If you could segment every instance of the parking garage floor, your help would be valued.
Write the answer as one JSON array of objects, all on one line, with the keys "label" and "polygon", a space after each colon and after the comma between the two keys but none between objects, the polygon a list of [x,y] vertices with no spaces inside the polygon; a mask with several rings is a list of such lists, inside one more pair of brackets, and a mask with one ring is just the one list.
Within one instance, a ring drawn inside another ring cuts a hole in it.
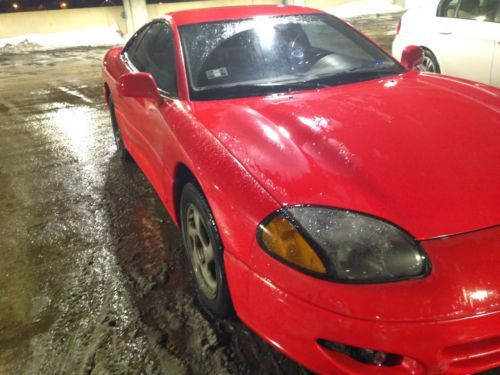
[{"label": "parking garage floor", "polygon": [[[300,374],[306,371],[275,351],[238,322],[212,322],[201,313],[193,299],[179,233],[142,173],[134,164],[123,164],[116,155],[107,109],[103,101],[100,79],[100,63],[106,49],[89,47],[59,50],[3,49],[0,53],[0,373],[180,373],[237,373]],[[400,14],[354,18],[350,22],[389,49]]]}]

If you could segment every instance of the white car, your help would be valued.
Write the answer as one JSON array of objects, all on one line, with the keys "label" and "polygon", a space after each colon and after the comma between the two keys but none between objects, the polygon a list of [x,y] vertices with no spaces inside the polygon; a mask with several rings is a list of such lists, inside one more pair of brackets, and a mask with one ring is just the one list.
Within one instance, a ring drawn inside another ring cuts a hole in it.
[{"label": "white car", "polygon": [[392,52],[397,59],[401,58],[402,51],[406,46],[413,45],[421,46],[424,50],[424,61],[420,69],[468,79],[500,87],[500,0],[427,0],[406,12],[399,23],[396,37],[393,43]]}]

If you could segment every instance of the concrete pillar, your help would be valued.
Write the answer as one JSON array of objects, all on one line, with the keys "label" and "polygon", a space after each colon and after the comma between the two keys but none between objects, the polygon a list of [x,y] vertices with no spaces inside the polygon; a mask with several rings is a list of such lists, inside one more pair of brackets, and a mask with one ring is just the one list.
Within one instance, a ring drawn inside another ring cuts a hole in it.
[{"label": "concrete pillar", "polygon": [[146,5],[146,0],[123,0],[123,4],[127,23],[127,34],[130,36],[149,20]]}]

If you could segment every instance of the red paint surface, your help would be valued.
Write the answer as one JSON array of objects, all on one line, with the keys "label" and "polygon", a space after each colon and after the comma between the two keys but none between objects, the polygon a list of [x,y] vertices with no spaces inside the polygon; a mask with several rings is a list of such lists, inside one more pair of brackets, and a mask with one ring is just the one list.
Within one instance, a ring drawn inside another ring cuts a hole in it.
[{"label": "red paint surface", "polygon": [[[306,8],[264,6],[178,12],[164,18],[172,24],[176,40],[179,99],[165,101],[159,105],[152,99],[121,97],[116,86],[118,78],[127,71],[120,58],[121,48],[112,49],[105,57],[103,79],[113,96],[117,116],[127,148],[153,185],[170,214],[176,221],[174,183],[180,165],[187,167],[199,182],[214,214],[225,248],[225,261],[232,298],[238,315],[258,333],[288,355],[318,372],[379,373],[473,372],[500,365],[500,271],[500,91],[494,88],[448,77],[412,72],[384,79],[275,96],[201,102],[190,102],[177,27],[181,24],[266,15],[317,12]],[[432,273],[424,279],[374,285],[347,285],[318,280],[287,267],[264,253],[255,242],[256,225],[279,207],[292,204],[314,204],[351,209],[383,218],[405,229],[421,242],[432,263]],[[360,364],[344,356],[327,352],[314,342],[319,338],[405,355],[404,364],[387,370]]]}]

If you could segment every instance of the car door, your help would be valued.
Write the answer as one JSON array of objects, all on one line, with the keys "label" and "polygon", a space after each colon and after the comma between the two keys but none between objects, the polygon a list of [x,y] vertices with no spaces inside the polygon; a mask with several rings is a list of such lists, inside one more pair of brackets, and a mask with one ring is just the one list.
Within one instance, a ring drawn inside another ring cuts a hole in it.
[{"label": "car door", "polygon": [[153,25],[154,36],[145,47],[145,55],[148,61],[142,71],[150,73],[156,82],[163,101],[160,105],[151,99],[145,105],[145,121],[142,131],[148,148],[151,167],[150,180],[163,202],[170,195],[167,187],[169,177],[173,175],[172,166],[169,162],[172,158],[170,150],[175,139],[173,129],[182,117],[178,97],[176,58],[176,52],[173,33],[170,25],[162,20]]},{"label": "car door", "polygon": [[130,127],[138,144],[139,165],[155,188],[161,199],[165,200],[168,195],[166,190],[167,176],[171,176],[168,161],[168,147],[173,141],[172,124],[178,116],[178,111],[176,103],[178,97],[176,64],[173,34],[170,25],[160,20],[151,24],[140,41],[138,47],[130,58],[130,69],[150,73],[155,80],[162,98],[162,104],[151,98],[127,98],[131,122]]},{"label": "car door", "polygon": [[[115,111],[120,128],[125,142],[129,150],[138,164],[144,160],[143,151],[145,146],[141,129],[142,118],[139,113],[142,106],[140,99],[125,97],[114,98]],[[142,47],[142,39],[150,30],[151,25],[146,25],[135,34],[129,41],[122,52],[121,57],[123,63],[129,71],[138,71],[134,64],[137,63],[137,57],[141,53]]]},{"label": "car door", "polygon": [[495,86],[500,87],[500,1],[498,1],[497,14],[495,20],[496,33],[494,55],[492,66],[491,75],[491,84]]},{"label": "car door", "polygon": [[434,34],[436,39],[434,52],[440,65],[441,73],[486,83],[490,83],[491,66],[493,57],[495,26],[494,22],[497,6],[499,0],[445,0],[440,3],[436,20]]}]

